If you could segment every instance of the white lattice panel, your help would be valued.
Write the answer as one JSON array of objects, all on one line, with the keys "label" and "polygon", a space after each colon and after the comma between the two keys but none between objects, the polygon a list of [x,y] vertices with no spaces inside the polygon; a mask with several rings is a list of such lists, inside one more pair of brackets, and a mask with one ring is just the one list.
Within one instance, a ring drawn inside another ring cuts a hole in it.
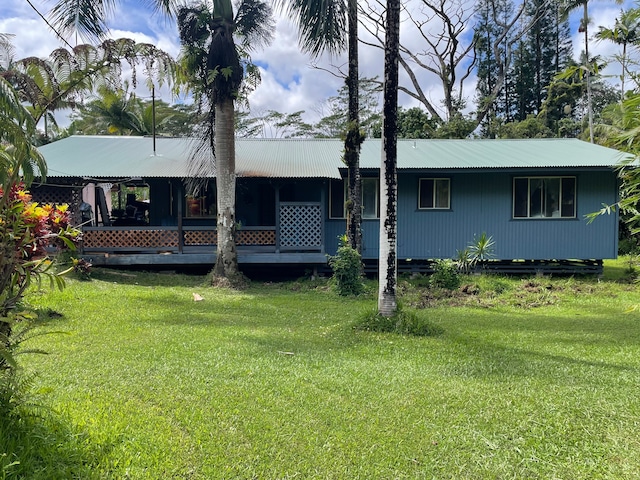
[{"label": "white lattice panel", "polygon": [[283,247],[293,248],[297,247],[301,248],[318,247],[322,247],[322,209],[320,205],[281,205],[280,212],[280,246]]}]

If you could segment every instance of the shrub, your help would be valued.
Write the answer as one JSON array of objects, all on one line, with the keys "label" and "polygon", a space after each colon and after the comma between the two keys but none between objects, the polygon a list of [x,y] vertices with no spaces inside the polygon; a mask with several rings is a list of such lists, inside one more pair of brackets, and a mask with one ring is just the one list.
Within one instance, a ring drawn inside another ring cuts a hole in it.
[{"label": "shrub", "polygon": [[382,333],[393,333],[402,335],[425,336],[436,336],[443,333],[443,329],[439,326],[433,324],[428,320],[419,316],[413,310],[404,310],[399,305],[397,313],[389,318],[381,315],[375,310],[368,312],[355,324],[354,328],[358,330]]},{"label": "shrub", "polygon": [[61,274],[55,272],[52,262],[47,258],[45,249],[50,246],[65,247],[73,247],[73,241],[78,238],[80,232],[70,226],[67,206],[40,205],[31,201],[31,196],[25,188],[24,184],[10,177],[4,185],[0,187],[0,245],[2,260],[0,264],[0,369],[16,367],[12,355],[13,335],[16,326],[28,320],[30,314],[19,309],[26,290],[33,283],[39,283],[45,278],[50,281],[50,285],[63,288],[64,284]]},{"label": "shrub", "polygon": [[488,283],[489,287],[494,293],[499,295],[508,291],[511,290],[511,283],[503,278],[494,276],[488,279]]},{"label": "shrub", "polygon": [[492,236],[487,235],[485,231],[478,237],[474,236],[473,242],[468,247],[472,262],[474,266],[479,262],[483,267],[486,263],[486,262],[495,256],[495,242]]},{"label": "shrub", "polygon": [[455,264],[457,268],[461,273],[468,274],[470,273],[474,266],[474,261],[473,261],[469,247],[467,247],[462,250],[456,250]]},{"label": "shrub", "polygon": [[329,256],[328,262],[333,271],[333,283],[339,295],[347,296],[352,295],[356,296],[364,293],[363,272],[363,268],[361,255],[347,243],[345,235],[340,240],[341,244],[335,256]]},{"label": "shrub", "polygon": [[442,288],[450,290],[456,290],[460,285],[461,281],[456,264],[450,260],[437,260],[433,266],[434,271],[430,278],[429,286],[436,288]]},{"label": "shrub", "polygon": [[620,255],[636,255],[640,252],[640,248],[635,238],[631,238],[627,237],[628,238],[622,238],[619,240],[618,253]]}]

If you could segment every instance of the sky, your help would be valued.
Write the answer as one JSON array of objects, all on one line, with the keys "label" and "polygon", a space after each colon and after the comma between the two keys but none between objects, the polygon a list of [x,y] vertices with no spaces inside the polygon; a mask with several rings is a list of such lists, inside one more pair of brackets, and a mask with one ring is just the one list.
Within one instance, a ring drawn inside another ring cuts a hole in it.
[{"label": "sky", "polygon": [[[324,56],[315,60],[301,53],[298,47],[296,28],[292,22],[280,15],[277,19],[274,42],[266,48],[252,54],[254,62],[260,66],[262,81],[258,87],[250,96],[249,101],[252,114],[259,115],[269,110],[287,113],[305,110],[304,118],[310,122],[316,122],[326,111],[325,99],[335,94],[344,83],[343,79],[328,71],[340,66],[346,72],[346,57],[334,57]],[[12,34],[15,47],[15,58],[34,56],[45,58],[55,49],[64,45],[31,7],[27,0],[0,0],[0,33]],[[175,57],[179,54],[180,48],[177,30],[174,22],[150,11],[142,0],[122,0],[110,23],[112,38],[128,37],[140,42],[151,43]],[[622,7],[633,5],[629,0],[622,6],[610,0],[590,2],[591,32],[595,33],[600,25],[611,27]],[[363,45],[360,49],[360,75],[369,77],[378,76],[382,78],[384,58],[381,50]],[[423,89],[437,106],[442,96],[438,80],[434,75],[420,72],[420,82]],[[401,41],[417,49],[421,48],[421,38],[411,30],[407,21],[401,27]],[[615,47],[607,42],[591,42],[590,53],[607,56],[616,53]],[[583,36],[577,30],[577,26],[572,30],[575,59],[583,48]],[[468,102],[472,105],[475,88],[475,80],[472,76],[464,86]],[[31,0],[32,4],[43,14],[47,12],[53,2],[45,0]],[[402,92],[399,96],[399,103],[406,107],[417,106],[416,102]],[[162,91],[163,100],[171,102],[184,100],[172,98],[168,91]],[[417,0],[403,2],[408,8],[417,9]],[[575,12],[571,18],[572,26],[576,25],[581,12]],[[141,97],[150,96],[148,92],[143,89],[137,92]],[[400,83],[407,83],[406,76],[401,73]],[[72,45],[76,43],[74,39],[67,39]],[[362,36],[367,36],[361,27],[360,32]],[[60,120],[61,125],[65,125],[64,119]]]}]

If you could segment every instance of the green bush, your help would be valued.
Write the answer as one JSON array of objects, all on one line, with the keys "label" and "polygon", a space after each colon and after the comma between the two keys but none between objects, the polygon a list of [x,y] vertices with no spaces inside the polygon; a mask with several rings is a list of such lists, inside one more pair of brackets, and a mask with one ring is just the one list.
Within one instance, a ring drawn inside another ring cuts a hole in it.
[{"label": "green bush", "polygon": [[359,330],[382,333],[393,333],[402,335],[425,336],[436,336],[443,333],[443,329],[439,326],[433,324],[426,319],[419,316],[412,310],[405,310],[399,307],[397,313],[390,317],[379,315],[377,310],[373,310],[365,314],[356,324],[354,328]]},{"label": "green bush", "polygon": [[333,271],[333,278],[332,280],[338,294],[344,296],[352,295],[356,296],[364,293],[363,272],[363,266],[361,256],[357,251],[347,244],[346,238],[342,237],[340,246],[335,256],[329,256],[329,264]]},{"label": "green bush", "polygon": [[437,260],[433,266],[433,273],[430,278],[430,286],[434,288],[442,288],[450,290],[454,290],[458,288],[461,282],[459,273],[456,264],[450,260]]},{"label": "green bush", "polygon": [[640,248],[635,238],[626,237],[628,238],[622,238],[619,240],[618,253],[620,255],[636,255],[640,252]]},{"label": "green bush", "polygon": [[493,276],[488,279],[489,288],[495,293],[499,295],[508,291],[511,290],[511,283],[506,279],[499,277]]}]

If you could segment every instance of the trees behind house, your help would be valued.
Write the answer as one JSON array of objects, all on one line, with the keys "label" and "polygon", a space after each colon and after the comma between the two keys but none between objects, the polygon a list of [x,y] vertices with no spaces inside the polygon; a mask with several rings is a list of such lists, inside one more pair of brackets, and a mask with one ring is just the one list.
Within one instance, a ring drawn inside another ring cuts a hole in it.
[{"label": "trees behind house", "polygon": [[29,57],[21,59],[14,59],[10,47],[5,44],[5,65],[0,68],[0,75],[12,85],[26,104],[37,125],[42,119],[44,123],[44,138],[48,139],[50,126],[56,126],[54,114],[58,110],[77,107],[93,92],[123,83],[123,69],[125,65],[130,69],[132,85],[135,89],[137,75],[142,71],[147,82],[161,86],[165,83],[173,83],[175,76],[175,63],[172,57],[152,44],[138,43],[130,39],[108,39],[96,46],[87,44],[78,45],[72,49],[60,48],[53,51],[48,58]]},{"label": "trees behind house", "polygon": [[194,104],[171,105],[161,100],[142,99],[129,91],[125,82],[125,88],[113,89],[103,87],[88,101],[77,106],[71,115],[72,122],[67,130],[69,134],[92,135],[128,135],[139,136],[156,134],[162,136],[192,136],[194,132],[194,126],[200,121]]}]

